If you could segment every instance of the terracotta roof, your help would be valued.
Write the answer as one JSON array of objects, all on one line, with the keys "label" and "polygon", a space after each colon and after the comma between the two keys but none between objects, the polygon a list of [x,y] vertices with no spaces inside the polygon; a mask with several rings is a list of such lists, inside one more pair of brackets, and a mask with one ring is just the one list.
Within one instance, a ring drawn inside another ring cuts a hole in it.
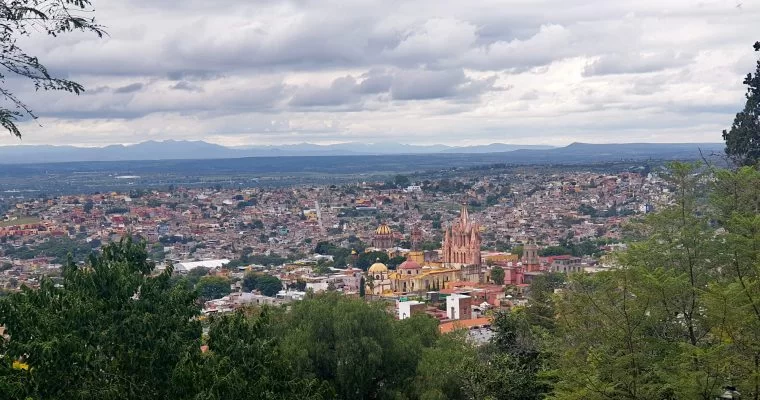
[{"label": "terracotta roof", "polygon": [[492,319],[484,317],[480,318],[465,320],[458,320],[444,323],[439,325],[440,333],[446,333],[451,332],[457,329],[469,329],[473,327],[479,326],[490,325]]},{"label": "terracotta roof", "polygon": [[407,269],[421,269],[421,266],[416,262],[412,260],[408,260],[403,262],[403,263],[399,265],[398,269],[406,270]]}]

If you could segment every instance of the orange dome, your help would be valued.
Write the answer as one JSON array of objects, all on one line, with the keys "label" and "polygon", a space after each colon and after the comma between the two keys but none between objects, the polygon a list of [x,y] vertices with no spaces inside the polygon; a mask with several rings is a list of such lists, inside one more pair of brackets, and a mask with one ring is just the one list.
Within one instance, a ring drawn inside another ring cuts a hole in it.
[{"label": "orange dome", "polygon": [[399,265],[398,269],[406,270],[417,269],[421,269],[421,266],[416,262],[412,260],[408,260],[403,262],[403,263]]},{"label": "orange dome", "polygon": [[388,235],[392,234],[392,230],[391,229],[387,224],[383,223],[375,230],[375,234],[380,235]]}]

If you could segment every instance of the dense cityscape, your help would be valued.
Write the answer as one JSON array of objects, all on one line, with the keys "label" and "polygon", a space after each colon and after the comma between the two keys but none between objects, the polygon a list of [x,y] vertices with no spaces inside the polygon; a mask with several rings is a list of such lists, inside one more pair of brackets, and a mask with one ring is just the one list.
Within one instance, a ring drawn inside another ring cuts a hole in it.
[{"label": "dense cityscape", "polygon": [[[446,265],[442,252],[444,230],[466,210],[472,223],[480,225],[477,265],[484,267],[473,284],[491,282],[489,267],[497,265],[522,272],[500,284],[525,285],[524,272],[556,271],[567,272],[552,261],[555,256],[568,257],[575,269],[591,271],[607,267],[602,256],[622,246],[623,226],[631,216],[640,216],[669,201],[667,184],[642,166],[634,172],[606,175],[581,170],[550,174],[533,173],[488,176],[479,179],[412,182],[404,175],[396,175],[392,181],[292,188],[227,190],[174,188],[166,191],[146,190],[48,198],[17,198],[7,195],[4,201],[11,204],[0,229],[3,251],[1,285],[6,291],[25,285],[33,287],[43,273],[55,275],[71,251],[76,261],[82,262],[89,251],[129,234],[146,240],[153,259],[160,267],[172,263],[177,271],[190,272],[183,266],[205,267],[234,281],[242,278],[242,270],[264,270],[282,280],[285,286],[301,280],[316,291],[324,291],[330,283],[345,294],[358,294],[358,283],[351,278],[341,281],[346,266],[368,270],[367,258],[345,254],[382,252],[393,270],[415,250],[423,253],[415,258],[425,267]],[[520,260],[524,244],[536,243],[542,256],[538,271],[525,271]],[[376,230],[386,226],[388,239],[379,244]],[[407,291],[391,290],[378,294],[399,297]],[[330,243],[330,252],[317,247],[320,242]]]}]

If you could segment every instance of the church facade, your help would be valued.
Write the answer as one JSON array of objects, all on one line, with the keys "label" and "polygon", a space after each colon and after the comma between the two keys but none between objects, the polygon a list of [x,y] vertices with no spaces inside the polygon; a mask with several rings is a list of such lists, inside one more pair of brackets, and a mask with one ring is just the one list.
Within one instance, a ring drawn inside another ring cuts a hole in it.
[{"label": "church facade", "polygon": [[[466,204],[461,209],[460,218],[445,230],[441,261],[432,265],[425,265],[424,253],[419,248],[423,233],[416,226],[411,232],[412,249],[406,254],[407,260],[392,272],[379,262],[369,268],[367,292],[377,295],[386,295],[428,291],[445,289],[450,282],[466,281],[483,282],[483,275],[481,253],[481,236],[480,225],[470,220]],[[392,232],[387,225],[383,224],[373,234],[373,247],[381,249],[386,249],[392,246]]]},{"label": "church facade", "polygon": [[461,211],[459,220],[452,225],[446,228],[444,235],[444,240],[442,252],[442,260],[444,264],[451,265],[460,265],[481,266],[482,262],[481,257],[481,245],[482,241],[479,224],[470,221],[467,206],[463,205]]}]

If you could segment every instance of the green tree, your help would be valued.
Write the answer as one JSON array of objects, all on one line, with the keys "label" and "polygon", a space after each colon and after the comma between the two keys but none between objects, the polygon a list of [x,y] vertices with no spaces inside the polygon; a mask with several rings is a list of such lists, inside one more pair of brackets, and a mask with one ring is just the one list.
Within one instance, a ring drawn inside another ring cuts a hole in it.
[{"label": "green tree", "polygon": [[480,384],[483,380],[483,368],[475,348],[467,343],[464,331],[458,331],[443,336],[434,347],[424,349],[419,364],[415,384],[415,395],[422,400],[475,400],[488,398],[482,389]]},{"label": "green tree", "polygon": [[726,375],[724,379],[740,387],[743,394],[748,398],[760,398],[760,172],[756,168],[744,167],[734,171],[716,171],[711,199],[713,222],[718,224],[720,228],[716,233],[717,239],[721,245],[718,249],[716,262],[721,266],[722,280],[711,284],[707,296],[707,313],[716,327],[712,333],[719,336],[727,353],[720,365]]},{"label": "green tree", "polygon": [[279,278],[271,275],[263,275],[258,278],[256,287],[263,295],[272,297],[278,293],[283,287],[282,283]]},{"label": "green tree", "polygon": [[505,272],[502,267],[497,266],[491,269],[491,278],[494,283],[499,285],[503,285],[504,283],[505,276]]},{"label": "green tree", "polygon": [[219,276],[203,276],[198,281],[195,287],[201,300],[204,301],[221,298],[227,295],[231,292],[230,283],[229,279]]},{"label": "green tree", "polygon": [[0,10],[0,18],[3,22],[0,34],[0,64],[4,70],[0,76],[0,93],[12,104],[12,108],[0,107],[0,124],[13,135],[20,138],[21,133],[16,123],[19,118],[27,117],[36,118],[33,110],[11,92],[6,85],[6,77],[15,75],[29,79],[33,82],[35,89],[63,91],[79,94],[85,90],[81,84],[69,80],[53,77],[37,57],[27,54],[21,47],[18,39],[37,33],[44,33],[53,37],[76,30],[94,33],[101,38],[105,32],[95,22],[91,15],[93,11],[90,0],[68,0],[54,1],[32,0],[19,0],[11,2],[4,2]]},{"label": "green tree", "polygon": [[394,178],[394,183],[395,187],[400,188],[404,188],[408,187],[411,183],[410,178],[404,175],[396,175]]},{"label": "green tree", "polygon": [[358,258],[356,263],[356,267],[361,269],[365,271],[374,263],[379,262],[387,264],[389,260],[387,253],[380,251],[361,253]]},{"label": "green tree", "polygon": [[[754,76],[751,72],[746,76],[743,83],[747,85],[746,102],[744,109],[741,112],[737,113],[730,131],[723,130],[723,138],[726,143],[726,153],[737,165],[756,165],[760,159],[760,60],[758,60]],[[755,51],[760,51],[760,42],[756,42],[754,46]]]},{"label": "green tree", "polygon": [[298,399],[315,400],[328,398],[329,393],[313,378],[299,376],[295,374],[288,360],[283,358],[279,349],[279,338],[272,335],[272,320],[268,309],[239,311],[213,320],[209,329],[208,342],[209,352],[202,356],[185,357],[177,379],[183,383],[177,398],[200,399],[208,400],[217,399],[242,399],[246,400],[271,399]]},{"label": "green tree", "polygon": [[205,267],[198,267],[188,271],[187,276],[189,281],[192,285],[196,285],[202,277],[208,276],[210,269]]},{"label": "green tree", "polygon": [[540,256],[545,257],[563,255],[570,255],[572,252],[572,250],[566,247],[560,246],[550,246],[540,250],[539,253]]},{"label": "green tree", "polygon": [[587,276],[580,274],[574,277],[558,305],[559,323],[557,340],[559,381],[556,385],[554,399],[665,399],[676,398],[672,386],[667,383],[667,373],[678,369],[675,364],[671,364],[674,368],[668,368],[662,361],[666,359],[673,361],[677,358],[678,347],[649,335],[663,331],[658,321],[663,315],[658,314],[653,317],[651,305],[657,300],[647,288],[640,273],[630,268]]},{"label": "green tree", "polygon": [[526,316],[530,324],[535,326],[539,326],[550,331],[554,331],[556,320],[554,302],[552,297],[555,290],[560,288],[564,285],[565,279],[564,274],[558,273],[550,273],[533,277],[529,287],[528,295],[529,303],[526,309]]},{"label": "green tree", "polygon": [[367,303],[361,300],[348,299],[336,293],[325,293],[294,304],[291,311],[283,315],[283,323],[274,335],[282,339],[283,357],[292,361],[298,376],[313,376],[335,393],[338,399],[401,398],[410,394],[420,355],[424,349],[433,345],[438,337],[437,321],[424,315],[398,321],[388,314],[381,303]]},{"label": "green tree", "polygon": [[388,259],[387,263],[387,267],[390,269],[394,269],[394,270],[401,264],[406,261],[406,257],[402,256],[396,256]]},{"label": "green tree", "polygon": [[[120,242],[106,245],[100,255],[91,255],[84,269],[71,262],[63,268],[63,285],[56,285],[50,278],[43,278],[38,290],[26,289],[0,299],[0,325],[4,325],[11,340],[0,340],[0,391],[6,399],[104,399],[172,398],[176,386],[174,376],[183,355],[199,352],[201,327],[195,318],[199,311],[192,292],[170,284],[171,268],[155,276],[151,275],[154,265],[148,261],[144,244],[124,239]],[[23,359],[29,366],[28,370],[11,369],[12,360]]]},{"label": "green tree", "polygon": [[250,292],[256,289],[258,285],[258,280],[261,274],[252,272],[249,272],[244,275],[242,286],[243,291]]},{"label": "green tree", "polygon": [[[638,240],[619,259],[623,269],[588,277],[580,276],[572,278],[558,305],[561,357],[561,380],[557,387],[558,398],[681,398],[712,399],[725,381],[721,371],[725,353],[718,319],[710,318],[710,304],[707,290],[712,282],[719,282],[720,243],[710,223],[705,195],[705,180],[696,164],[672,163],[666,177],[675,189],[672,204],[655,214],[649,215],[633,229]],[[569,367],[575,362],[576,367],[582,359],[584,366],[580,368]]]},{"label": "green tree", "polygon": [[521,245],[515,245],[517,246],[513,246],[510,250],[511,253],[514,254],[519,255],[517,256],[522,257],[524,249],[525,248]]},{"label": "green tree", "polygon": [[484,379],[486,384],[497,382],[486,386],[491,397],[495,399],[541,399],[552,390],[553,378],[550,369],[553,362],[545,346],[546,333],[541,327],[531,326],[524,309],[517,308],[511,312],[498,312],[495,316],[492,326],[494,334],[490,344],[481,349],[481,353],[491,364],[490,372],[495,374],[495,379]]}]

